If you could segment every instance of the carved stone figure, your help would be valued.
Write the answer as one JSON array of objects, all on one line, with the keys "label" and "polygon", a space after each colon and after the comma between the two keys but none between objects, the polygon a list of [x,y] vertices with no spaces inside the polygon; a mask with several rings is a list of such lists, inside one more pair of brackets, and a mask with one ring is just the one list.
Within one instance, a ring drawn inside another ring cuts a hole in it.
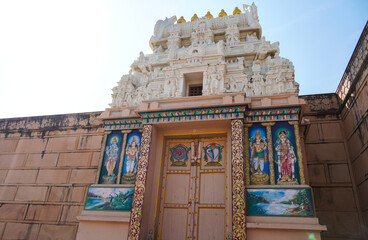
[{"label": "carved stone figure", "polygon": [[202,17],[189,22],[175,23],[176,16],[157,21],[154,28],[154,33],[150,40],[150,45],[153,53],[144,54],[140,52],[137,60],[134,61],[128,75],[124,75],[117,86],[113,88],[111,107],[139,106],[145,100],[185,96],[187,84],[183,74],[198,72],[203,72],[202,95],[220,94],[226,92],[239,92],[243,91],[249,96],[256,96],[298,92],[298,85],[294,79],[294,67],[291,61],[279,56],[279,42],[271,43],[261,36],[262,30],[258,20],[257,6],[253,5],[243,5],[244,12],[238,11],[236,15],[232,15],[213,18]]}]

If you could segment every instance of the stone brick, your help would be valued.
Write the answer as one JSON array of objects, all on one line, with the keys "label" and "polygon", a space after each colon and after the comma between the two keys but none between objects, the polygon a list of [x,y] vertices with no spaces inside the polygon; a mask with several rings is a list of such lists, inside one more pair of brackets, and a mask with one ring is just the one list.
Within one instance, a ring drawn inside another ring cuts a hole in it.
[{"label": "stone brick", "polygon": [[62,222],[77,222],[77,218],[76,217],[81,214],[82,210],[83,210],[84,206],[64,206],[63,209],[63,211],[61,219]]},{"label": "stone brick", "polygon": [[52,225],[43,224],[41,227],[39,234],[39,239],[46,240],[66,240],[75,239],[76,237],[76,233],[77,227],[75,226]]},{"label": "stone brick", "polygon": [[319,140],[320,139],[319,136],[318,124],[311,124],[309,128],[308,133],[306,137],[306,142],[314,142]]},{"label": "stone brick", "polygon": [[17,189],[15,186],[0,186],[0,200],[5,201],[13,200]]},{"label": "stone brick", "polygon": [[68,187],[52,187],[48,198],[48,201],[53,202],[62,202],[67,201],[67,200],[69,196],[69,191],[70,191]]},{"label": "stone brick", "polygon": [[314,187],[313,191],[314,195],[315,203],[317,211],[321,211],[321,210],[325,211],[329,210],[338,211],[355,211],[357,210],[354,199],[354,195],[352,189],[348,187],[333,188],[329,188],[325,187],[321,188]]},{"label": "stone brick", "polygon": [[71,188],[71,194],[70,201],[74,202],[78,202],[80,203],[84,202],[85,198],[85,194],[86,188],[84,187],[75,187]]},{"label": "stone brick", "polygon": [[330,179],[332,183],[350,183],[351,181],[349,171],[347,164],[331,164],[330,166],[329,164],[329,169]]},{"label": "stone brick", "polygon": [[317,212],[317,216],[319,217],[319,222],[323,225],[327,225],[328,232],[322,232],[322,239],[329,236],[332,237],[339,235],[342,239],[346,239],[353,238],[360,239],[361,235],[358,214],[355,212]]},{"label": "stone brick", "polygon": [[37,176],[37,174],[38,170],[9,170],[6,178],[5,183],[34,183]]},{"label": "stone brick", "polygon": [[1,139],[0,142],[0,152],[14,152],[16,148],[18,141],[17,139]]},{"label": "stone brick", "polygon": [[23,164],[27,156],[28,155],[22,154],[16,154],[8,155],[10,154],[2,155],[1,153],[0,158],[0,168],[3,168],[10,169],[23,166]]},{"label": "stone brick", "polygon": [[6,222],[5,224],[5,222],[0,222],[0,236],[2,236],[3,231],[5,227]]},{"label": "stone brick", "polygon": [[90,154],[89,152],[84,152],[86,153],[61,153],[59,158],[58,165],[59,166],[88,166],[89,162]]},{"label": "stone brick", "polygon": [[75,150],[76,146],[76,142],[77,138],[74,136],[65,136],[67,137],[50,138],[47,145],[46,150],[50,152],[63,151],[71,150]]},{"label": "stone brick", "polygon": [[368,179],[363,182],[363,183],[358,186],[358,193],[359,199],[362,209],[367,210],[368,208]]},{"label": "stone brick", "polygon": [[70,180],[70,183],[82,183],[91,184],[95,182],[96,174],[97,170],[95,169],[73,169],[72,172]]},{"label": "stone brick", "polygon": [[7,175],[8,170],[0,170],[0,184],[3,184],[5,181],[5,179]]},{"label": "stone brick", "polygon": [[21,186],[20,188],[19,186],[15,199],[17,201],[44,201],[46,197],[46,194],[48,187],[43,187],[25,186]]},{"label": "stone brick", "polygon": [[91,165],[93,167],[98,167],[99,162],[100,158],[100,152],[93,152],[92,156]]},{"label": "stone brick", "polygon": [[338,140],[342,139],[342,137],[340,125],[339,123],[323,123],[325,124],[321,124],[322,134],[321,133],[321,138],[325,140]]},{"label": "stone brick", "polygon": [[354,133],[347,142],[351,159],[354,160],[355,160],[360,152],[363,145],[363,143],[362,141],[357,134],[357,132],[354,132]]},{"label": "stone brick", "polygon": [[16,152],[23,153],[34,153],[41,152],[45,149],[45,145],[47,140],[43,139],[20,139],[18,144],[16,148]]},{"label": "stone brick", "polygon": [[312,165],[308,165],[308,167],[309,179],[311,183],[326,183],[326,178],[324,169],[324,165],[320,164],[310,164]]},{"label": "stone brick", "polygon": [[314,162],[333,161],[344,161],[346,160],[344,144],[342,143],[324,143],[322,144],[306,144],[306,148],[307,156],[309,162]]},{"label": "stone brick", "polygon": [[26,210],[27,205],[25,204],[4,204],[0,205],[0,219],[3,220],[19,220],[23,219],[25,210]]},{"label": "stone brick", "polygon": [[49,154],[45,153],[47,154],[30,154],[26,162],[26,166],[33,167],[51,167],[56,166],[57,158],[58,158],[58,154]]},{"label": "stone brick", "polygon": [[39,170],[39,172],[36,183],[67,183],[68,176],[69,172],[70,171],[66,169],[64,170]]},{"label": "stone brick", "polygon": [[38,239],[37,236],[39,229],[39,224],[33,224],[13,223],[7,223],[4,233],[3,238],[4,240],[11,239],[21,239],[34,240]]},{"label": "stone brick", "polygon": [[353,162],[352,166],[357,186],[358,185],[367,178],[368,178],[368,149],[367,149]]},{"label": "stone brick", "polygon": [[93,136],[87,135],[89,136],[81,136],[79,142],[78,149],[85,150],[97,150],[101,149],[101,145],[103,137],[102,135],[100,136]]},{"label": "stone brick", "polygon": [[49,221],[57,221],[60,213],[61,207],[60,205],[30,205],[26,216],[26,220],[30,220]]}]

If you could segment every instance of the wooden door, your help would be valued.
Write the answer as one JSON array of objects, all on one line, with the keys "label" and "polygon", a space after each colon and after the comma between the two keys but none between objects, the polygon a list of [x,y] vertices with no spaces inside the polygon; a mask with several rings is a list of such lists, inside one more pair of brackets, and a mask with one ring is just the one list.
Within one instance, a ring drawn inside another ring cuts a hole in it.
[{"label": "wooden door", "polygon": [[226,148],[226,139],[222,137],[210,138],[206,138],[170,139],[166,141],[162,186],[160,210],[158,239],[194,239],[207,240],[224,239],[227,225],[226,217],[227,213],[226,204],[226,169],[227,165]]}]

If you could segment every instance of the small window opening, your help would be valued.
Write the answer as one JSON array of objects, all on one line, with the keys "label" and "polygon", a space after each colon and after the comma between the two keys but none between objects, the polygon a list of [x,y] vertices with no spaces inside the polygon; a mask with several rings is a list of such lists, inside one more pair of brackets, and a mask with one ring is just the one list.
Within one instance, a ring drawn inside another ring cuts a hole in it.
[{"label": "small window opening", "polygon": [[192,96],[201,96],[202,94],[202,87],[204,86],[200,85],[190,85],[189,88],[189,94],[187,95]]}]

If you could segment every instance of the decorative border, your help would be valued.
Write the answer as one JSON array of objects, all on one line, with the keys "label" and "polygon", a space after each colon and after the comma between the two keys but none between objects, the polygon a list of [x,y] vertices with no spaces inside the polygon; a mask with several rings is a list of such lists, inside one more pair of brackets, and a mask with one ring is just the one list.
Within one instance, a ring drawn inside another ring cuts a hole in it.
[{"label": "decorative border", "polygon": [[137,240],[139,239],[142,214],[143,203],[146,186],[146,182],[148,166],[148,161],[150,149],[152,138],[152,133],[153,125],[144,125],[143,128],[140,153],[139,152],[138,167],[138,171],[137,171],[132,208],[129,227],[128,236],[128,240]]},{"label": "decorative border", "polygon": [[297,120],[299,119],[300,107],[295,108],[295,107],[291,108],[269,109],[248,110],[245,115],[245,121],[248,122],[259,122],[278,121]]},{"label": "decorative border", "polygon": [[207,120],[230,119],[244,118],[246,109],[246,105],[240,105],[238,106],[215,107],[207,108],[198,108],[179,110],[164,111],[152,112],[143,112],[139,113],[142,118],[142,124],[153,124],[160,123],[177,122],[196,121]]},{"label": "decorative border", "polygon": [[253,124],[251,123],[249,124],[244,124],[244,129],[245,147],[245,183],[246,185],[250,185],[250,161],[249,154],[250,156],[249,149],[249,145],[248,141],[249,137],[249,129]]},{"label": "decorative border", "polygon": [[116,130],[123,129],[140,129],[142,126],[142,119],[140,118],[127,118],[125,119],[120,119],[104,120],[103,122],[104,130]]},{"label": "decorative border", "polygon": [[245,200],[245,194],[244,171],[244,128],[243,121],[239,119],[231,120],[231,150],[232,172],[232,210],[233,214],[232,219],[233,226],[232,233],[234,240],[246,240],[246,227],[245,214],[246,216],[245,207],[246,209]]}]

